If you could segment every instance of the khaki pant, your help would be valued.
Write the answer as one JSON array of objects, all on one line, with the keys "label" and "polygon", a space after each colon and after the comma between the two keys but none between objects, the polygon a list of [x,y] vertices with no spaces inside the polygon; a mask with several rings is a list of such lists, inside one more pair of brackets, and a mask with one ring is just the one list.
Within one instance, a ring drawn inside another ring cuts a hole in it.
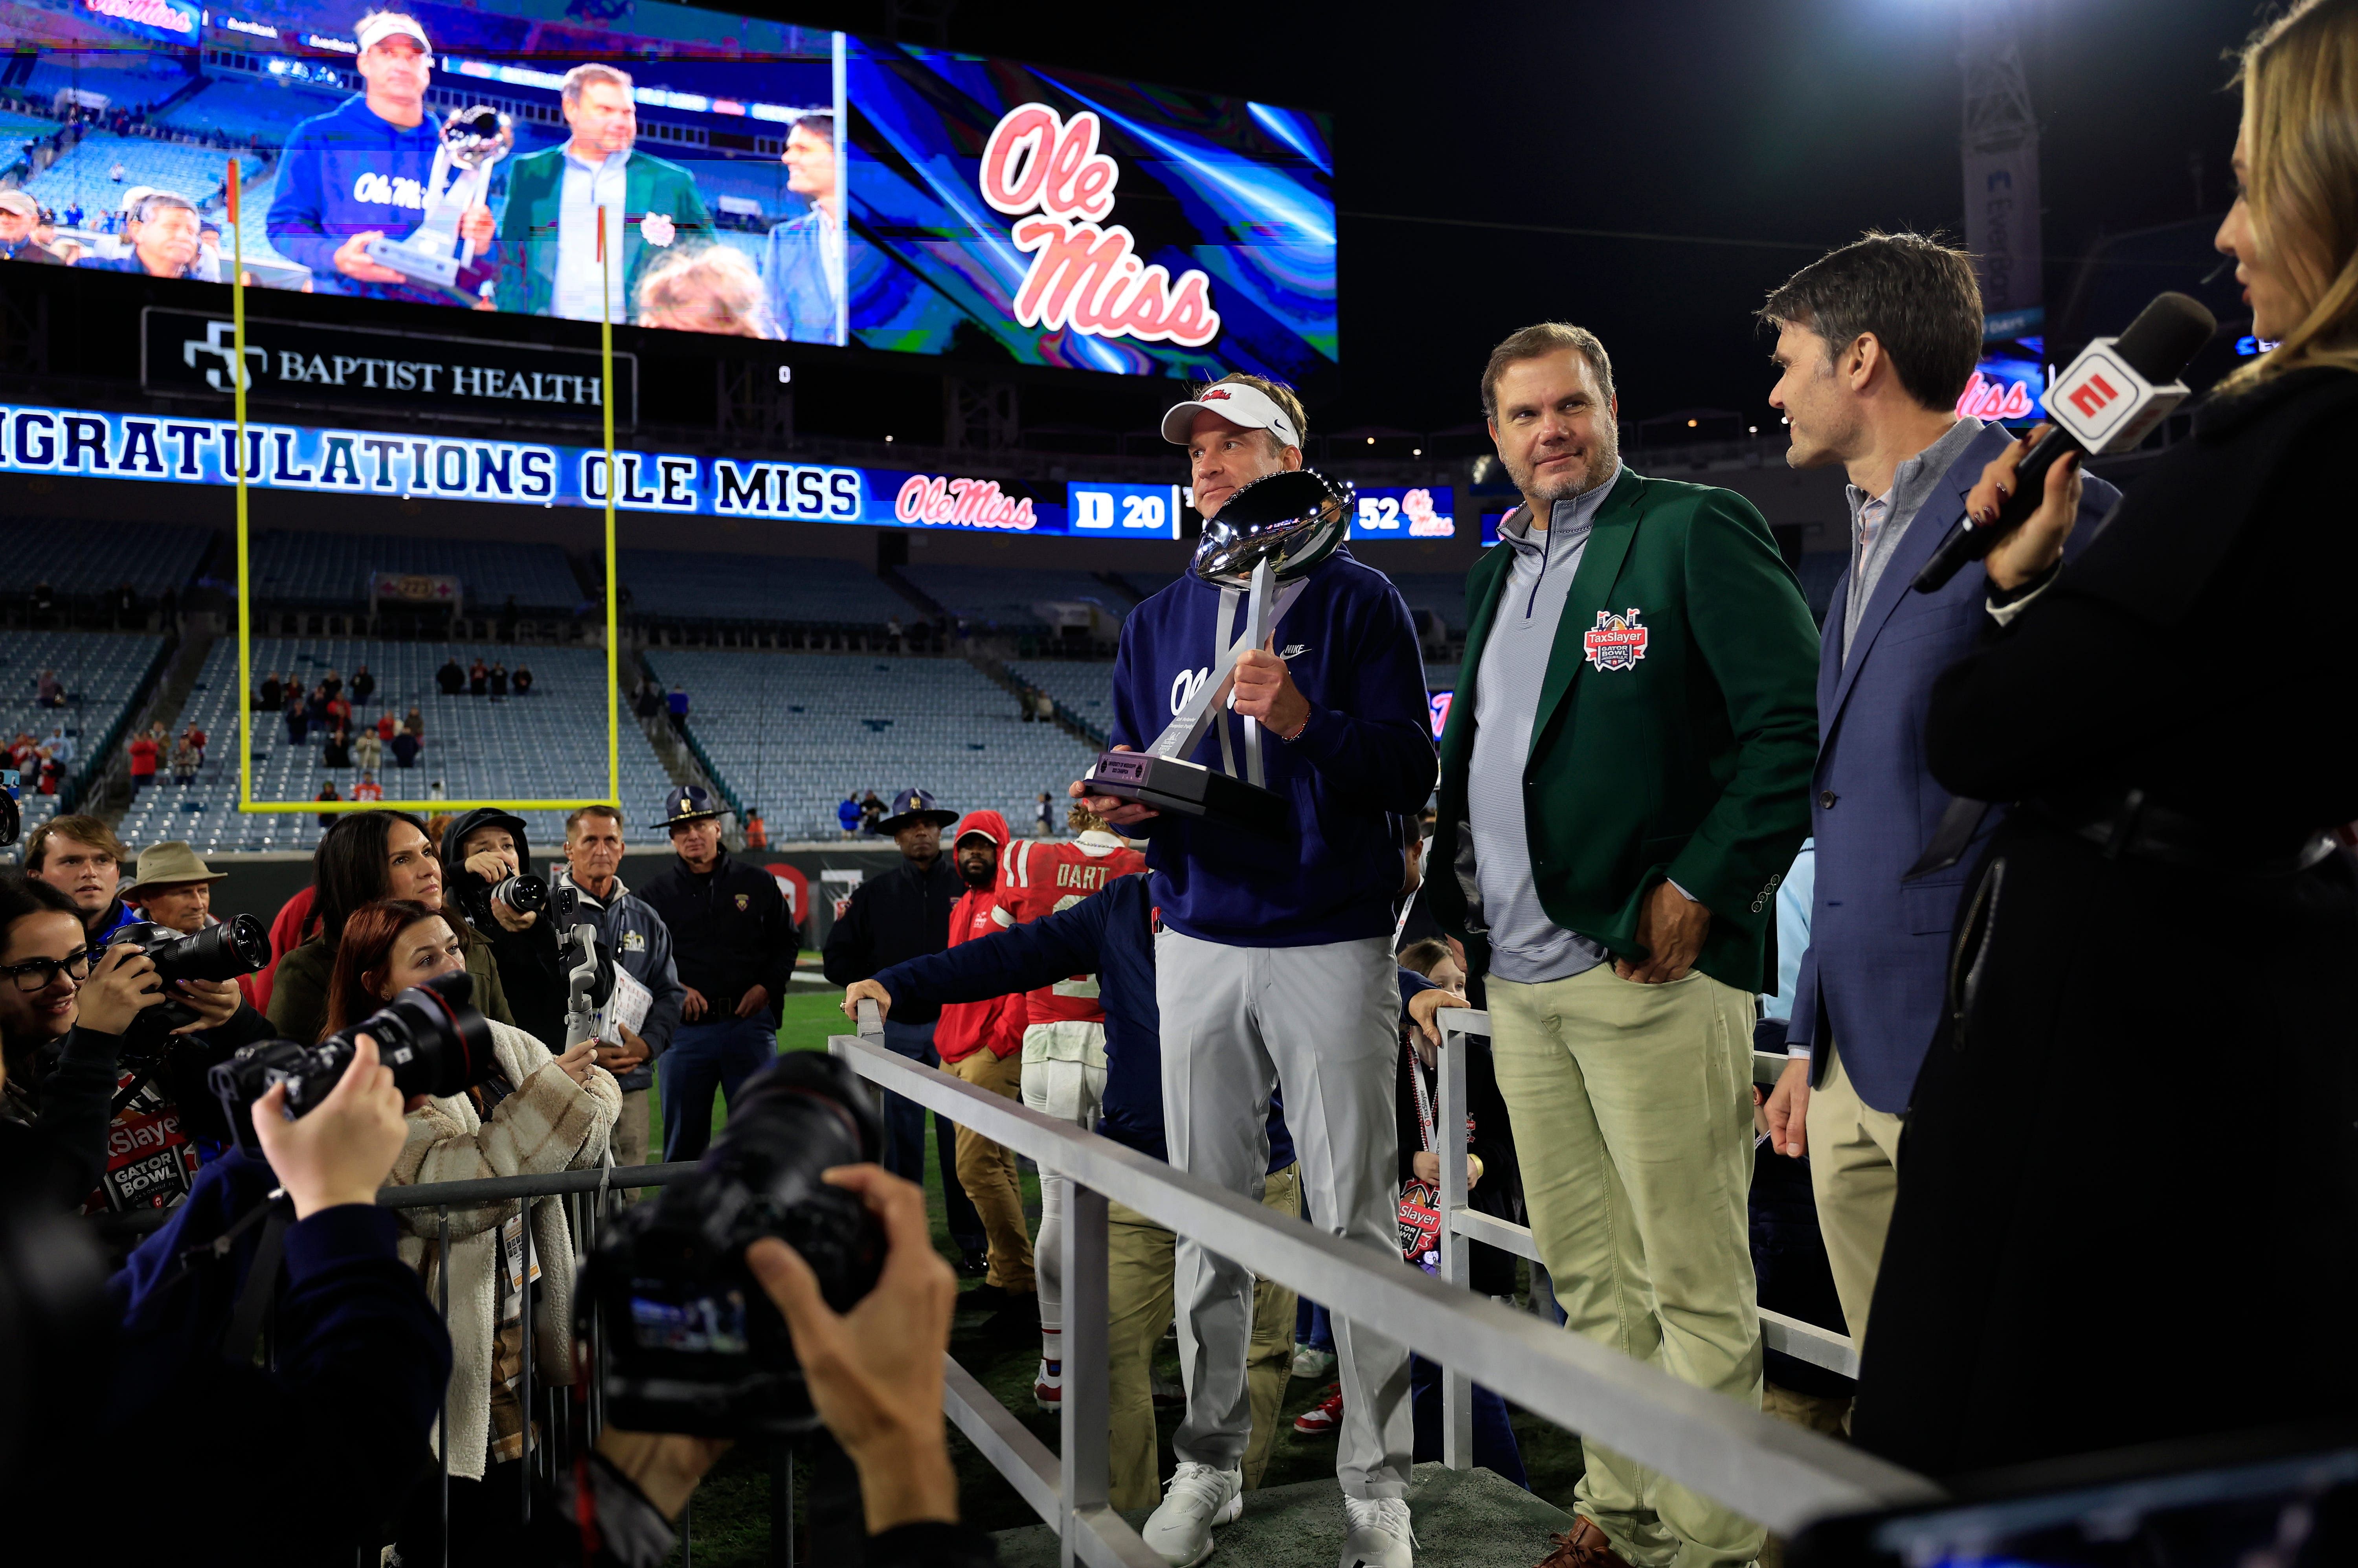
[{"label": "khaki pant", "polygon": [[1838,1297],[1853,1343],[1863,1350],[1868,1311],[1896,1198],[1896,1156],[1903,1119],[1866,1105],[1848,1078],[1838,1053],[1831,1043],[1823,1048],[1834,1054],[1825,1066],[1823,1085],[1810,1096],[1806,1116],[1807,1151],[1817,1214]]},{"label": "khaki pant", "polygon": [[[1109,1204],[1109,1363],[1110,1503],[1119,1510],[1152,1507],[1160,1499],[1160,1465],[1149,1372],[1152,1353],[1173,1319],[1174,1234],[1122,1205]],[[1252,1332],[1246,1367],[1252,1423],[1241,1463],[1244,1488],[1256,1489],[1266,1467],[1289,1379],[1296,1292],[1272,1280],[1258,1280],[1254,1291]],[[1297,1218],[1301,1211],[1298,1165],[1270,1174],[1261,1201],[1273,1211]]]},{"label": "khaki pant", "polygon": [[[1008,1150],[960,1124],[956,1130],[956,1175],[983,1223],[989,1244],[988,1283],[1019,1293],[1034,1291],[1033,1262],[1030,1238],[1022,1208],[1021,1183],[1015,1158]],[[1010,1099],[1020,1099],[1022,1063],[1018,1053],[1001,1058],[984,1047],[954,1063],[943,1062],[941,1070]]]},{"label": "khaki pant", "polygon": [[[1753,1155],[1750,996],[1698,972],[1660,986],[1622,980],[1608,963],[1568,979],[1534,985],[1488,980],[1495,1066],[1520,1154],[1531,1228],[1571,1330],[1757,1410],[1761,1400],[1763,1356],[1748,1238],[1747,1199]],[[1623,1456],[1585,1442],[1586,1473],[1575,1489],[1575,1510],[1598,1525],[1631,1568],[1689,1568],[1751,1563],[1766,1538],[1758,1524]]]}]

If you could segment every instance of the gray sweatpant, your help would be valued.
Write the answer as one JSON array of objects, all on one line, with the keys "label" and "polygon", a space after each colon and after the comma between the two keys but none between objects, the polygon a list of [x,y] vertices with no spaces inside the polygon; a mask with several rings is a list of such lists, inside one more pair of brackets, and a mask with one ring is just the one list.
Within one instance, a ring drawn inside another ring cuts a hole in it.
[{"label": "gray sweatpant", "polygon": [[[1397,1240],[1396,1065],[1399,1000],[1393,959],[1385,938],[1288,948],[1228,947],[1164,930],[1155,935],[1165,1126],[1172,1165],[1259,1201],[1269,1162],[1266,1122],[1272,1087],[1280,1093],[1299,1160],[1304,1200],[1319,1224],[1404,1268]],[[1251,1424],[1246,1367],[1255,1281],[1248,1271],[1183,1236],[1175,1245],[1174,1291],[1188,1411],[1173,1441],[1177,1458],[1229,1469],[1239,1465]],[[1351,1323],[1338,1312],[1333,1318],[1345,1404],[1336,1467],[1345,1493],[1367,1499],[1403,1498],[1412,1446],[1406,1346]]]}]

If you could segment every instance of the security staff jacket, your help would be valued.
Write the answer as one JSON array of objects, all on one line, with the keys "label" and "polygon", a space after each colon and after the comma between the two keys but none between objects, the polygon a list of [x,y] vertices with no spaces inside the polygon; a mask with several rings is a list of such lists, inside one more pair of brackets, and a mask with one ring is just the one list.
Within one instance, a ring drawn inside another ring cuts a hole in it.
[{"label": "security staff jacket", "polygon": [[[946,851],[922,870],[905,857],[891,870],[868,878],[853,892],[843,915],[834,923],[824,950],[823,965],[826,979],[838,986],[874,978],[882,969],[911,958],[942,952],[948,945],[950,913],[966,888]],[[937,1001],[913,1002],[893,1009],[894,1022],[921,1026],[936,1023],[941,1011]]]},{"label": "security staff jacket", "polygon": [[796,936],[785,902],[774,878],[758,867],[735,860],[723,849],[711,871],[698,875],[677,859],[637,892],[670,929],[675,966],[680,983],[701,993],[708,1007],[702,1022],[731,1019],[743,995],[756,984],[767,989],[769,1015],[775,1018],[793,967]]}]

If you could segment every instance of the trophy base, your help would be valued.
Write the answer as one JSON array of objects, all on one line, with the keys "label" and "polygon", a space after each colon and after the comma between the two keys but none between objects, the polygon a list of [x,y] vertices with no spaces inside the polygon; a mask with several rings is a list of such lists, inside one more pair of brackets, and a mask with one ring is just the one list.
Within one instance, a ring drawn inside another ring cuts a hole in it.
[{"label": "trophy base", "polygon": [[1291,803],[1282,795],[1203,765],[1138,752],[1108,752],[1101,754],[1089,778],[1090,792],[1152,806],[1158,810],[1201,817],[1220,825],[1271,838],[1282,838],[1292,825]]},{"label": "trophy base", "polygon": [[400,273],[415,287],[445,292],[455,300],[472,305],[479,297],[480,287],[494,276],[488,268],[462,263],[454,255],[439,254],[406,242],[379,238],[363,246],[368,260]]}]

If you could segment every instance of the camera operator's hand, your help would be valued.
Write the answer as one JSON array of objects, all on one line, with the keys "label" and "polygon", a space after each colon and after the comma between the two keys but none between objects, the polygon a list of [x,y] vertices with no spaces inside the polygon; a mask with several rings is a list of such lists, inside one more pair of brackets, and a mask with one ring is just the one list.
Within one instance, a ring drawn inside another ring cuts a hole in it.
[{"label": "camera operator's hand", "polygon": [[488,901],[494,918],[503,929],[513,933],[525,931],[537,922],[537,912],[518,913],[513,910],[501,899],[494,897]]},{"label": "camera operator's hand", "polygon": [[353,1055],[341,1078],[310,1114],[291,1121],[284,1117],[285,1084],[276,1085],[254,1103],[253,1117],[256,1134],[270,1167],[293,1201],[298,1222],[327,1207],[346,1204],[372,1204],[406,1141],[405,1103],[391,1069],[381,1065],[373,1036],[357,1035]]},{"label": "camera operator's hand", "polygon": [[735,1017],[741,1019],[752,1018],[763,1011],[769,1006],[769,997],[765,987],[757,984],[748,989],[735,1009]]},{"label": "camera operator's hand", "polygon": [[708,1010],[709,1004],[701,992],[692,986],[683,986],[682,1022],[692,1022],[701,1020]]},{"label": "camera operator's hand", "polygon": [[651,1051],[644,1040],[627,1026],[618,1024],[617,1029],[623,1038],[621,1044],[605,1042],[596,1042],[593,1056],[597,1065],[618,1076],[631,1071],[649,1060]]},{"label": "camera operator's hand", "polygon": [[568,1075],[579,1086],[587,1087],[590,1074],[600,1065],[593,1059],[598,1042],[593,1039],[578,1043],[553,1057],[554,1065]]},{"label": "camera operator's hand", "polygon": [[[1088,781],[1079,780],[1068,784],[1068,796],[1078,799],[1086,809],[1113,826],[1130,826],[1156,817],[1160,813],[1153,807],[1111,796],[1090,795],[1088,791]],[[1136,749],[1126,745],[1111,748],[1119,752],[1129,752]]]},{"label": "camera operator's hand", "polygon": [[79,991],[76,1024],[81,1028],[103,1034],[123,1034],[138,1013],[165,1000],[162,981],[151,958],[128,944],[110,947],[93,967]]},{"label": "camera operator's hand", "polygon": [[243,1002],[243,994],[234,981],[212,981],[198,979],[178,982],[178,998],[200,1015],[198,1021],[172,1032],[183,1035],[198,1033],[224,1024],[234,1015]]},{"label": "camera operator's hand", "polygon": [[857,1025],[859,1002],[864,1000],[872,1000],[878,1004],[880,1019],[888,1017],[893,1001],[888,991],[873,979],[863,979],[849,984],[839,1005],[845,1015]]},{"label": "camera operator's hand", "polygon": [[871,1535],[913,1521],[957,1519],[957,1487],[944,1439],[943,1364],[957,1293],[956,1277],[932,1244],[922,1190],[871,1163],[828,1170],[825,1181],[860,1195],[886,1232],[889,1251],[878,1283],[847,1315],[829,1308],[810,1267],[783,1241],[767,1237],[747,1249],[746,1262],[784,1317],[817,1411],[858,1466]]}]

